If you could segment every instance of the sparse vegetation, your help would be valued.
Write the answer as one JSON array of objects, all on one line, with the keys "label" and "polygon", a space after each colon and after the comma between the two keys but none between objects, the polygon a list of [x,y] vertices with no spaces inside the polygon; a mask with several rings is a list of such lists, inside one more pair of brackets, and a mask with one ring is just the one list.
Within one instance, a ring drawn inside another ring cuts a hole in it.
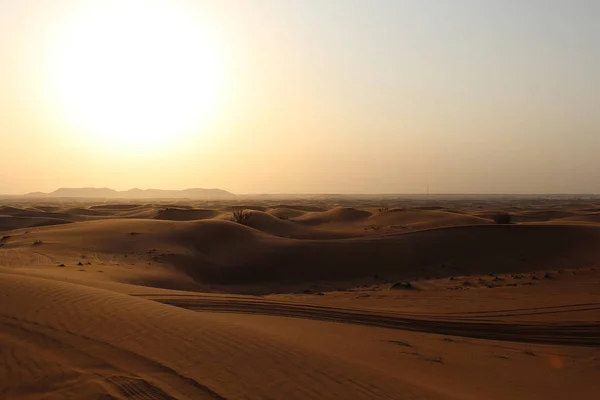
[{"label": "sparse vegetation", "polygon": [[512,222],[512,217],[510,214],[506,213],[499,213],[495,215],[494,214],[493,219],[495,224],[511,224]]},{"label": "sparse vegetation", "polygon": [[429,362],[444,364],[444,358],[443,354],[440,354],[435,356],[431,356],[422,354],[419,350],[417,350],[412,354],[418,357],[420,359]]},{"label": "sparse vegetation", "polygon": [[397,282],[390,287],[391,290],[412,290],[414,289],[413,285],[409,282]]},{"label": "sparse vegetation", "polygon": [[237,208],[232,211],[232,215],[231,220],[234,222],[241,224],[245,224],[250,217],[251,213],[251,212],[242,208]]},{"label": "sparse vegetation", "polygon": [[439,355],[441,356],[428,357],[422,356],[421,358],[426,361],[436,363],[444,364],[444,359],[443,355]]}]

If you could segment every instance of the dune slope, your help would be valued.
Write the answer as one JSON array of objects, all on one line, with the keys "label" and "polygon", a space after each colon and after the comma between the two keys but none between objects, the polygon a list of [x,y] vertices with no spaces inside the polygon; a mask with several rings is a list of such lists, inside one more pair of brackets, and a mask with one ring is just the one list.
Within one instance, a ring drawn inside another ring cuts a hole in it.
[{"label": "dune slope", "polygon": [[526,225],[504,226],[480,225],[437,229],[390,236],[327,240],[300,240],[278,237],[233,222],[210,220],[183,222],[147,220],[103,220],[40,228],[30,232],[16,231],[0,250],[6,264],[21,261],[28,255],[43,256],[57,263],[71,263],[83,256],[94,257],[94,265],[100,263],[108,273],[128,264],[133,268],[145,263],[173,274],[185,275],[199,284],[228,285],[228,290],[239,291],[257,290],[247,285],[262,285],[261,291],[289,290],[300,285],[324,283],[334,285],[356,280],[372,280],[374,276],[387,280],[449,277],[459,275],[526,272],[547,269],[568,268],[574,265],[589,265],[600,259],[600,228],[596,226],[576,225]]},{"label": "dune slope", "polygon": [[279,338],[258,335],[250,330],[215,319],[209,314],[199,314],[138,298],[77,285],[28,277],[0,274],[0,292],[4,298],[0,305],[0,320],[3,361],[0,371],[0,394],[3,399],[69,398],[160,399],[309,398],[361,398],[384,399],[413,398],[447,398],[414,385],[378,375],[359,365],[340,365],[330,358]]}]

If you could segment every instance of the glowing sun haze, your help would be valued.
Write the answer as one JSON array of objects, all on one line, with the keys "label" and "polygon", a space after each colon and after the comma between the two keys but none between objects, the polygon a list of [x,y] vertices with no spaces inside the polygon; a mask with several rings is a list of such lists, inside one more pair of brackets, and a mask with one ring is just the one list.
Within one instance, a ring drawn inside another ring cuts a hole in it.
[{"label": "glowing sun haze", "polygon": [[428,184],[434,193],[600,193],[600,51],[600,3],[592,0],[540,0],[510,1],[447,0],[215,1],[189,0],[0,0],[0,133],[3,167],[0,171],[0,193],[14,193],[70,187],[155,188],[218,187],[237,193],[281,192],[396,193],[424,192]]},{"label": "glowing sun haze", "polygon": [[175,2],[121,1],[104,1],[87,7],[75,7],[58,29],[50,57],[51,67],[50,72],[59,107],[55,112],[64,114],[66,123],[71,123],[92,142],[106,145],[108,151],[120,148],[129,153],[139,152],[140,148],[153,150],[177,140],[189,140],[179,136],[206,128],[224,87],[226,72],[219,53],[202,24],[190,17],[189,10]]}]

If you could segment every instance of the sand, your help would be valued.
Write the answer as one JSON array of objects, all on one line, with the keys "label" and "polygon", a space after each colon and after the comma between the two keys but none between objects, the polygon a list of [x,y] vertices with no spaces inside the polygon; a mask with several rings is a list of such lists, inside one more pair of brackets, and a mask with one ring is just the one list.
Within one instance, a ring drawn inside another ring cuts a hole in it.
[{"label": "sand", "polygon": [[[231,201],[119,202],[93,202],[39,199],[14,199],[0,204],[0,399],[519,399],[597,399],[600,395],[600,205],[596,200],[547,199],[425,200],[359,198],[352,200],[319,199]],[[230,221],[232,208],[246,208],[252,213],[244,225]],[[492,217],[499,212],[510,212],[516,224],[495,225]]]}]

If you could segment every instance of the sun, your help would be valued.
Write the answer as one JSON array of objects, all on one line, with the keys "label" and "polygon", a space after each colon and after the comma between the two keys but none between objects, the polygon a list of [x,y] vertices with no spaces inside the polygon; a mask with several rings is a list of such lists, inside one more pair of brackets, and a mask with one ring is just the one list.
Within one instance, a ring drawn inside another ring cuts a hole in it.
[{"label": "sun", "polygon": [[167,0],[161,1],[108,0],[89,4],[73,11],[60,30],[52,56],[51,70],[54,89],[61,110],[69,124],[89,142],[127,151],[162,148],[167,145],[186,141],[188,136],[196,134],[209,123],[223,95],[225,79],[224,67],[217,47],[206,28],[190,10],[185,9],[182,2]]}]

